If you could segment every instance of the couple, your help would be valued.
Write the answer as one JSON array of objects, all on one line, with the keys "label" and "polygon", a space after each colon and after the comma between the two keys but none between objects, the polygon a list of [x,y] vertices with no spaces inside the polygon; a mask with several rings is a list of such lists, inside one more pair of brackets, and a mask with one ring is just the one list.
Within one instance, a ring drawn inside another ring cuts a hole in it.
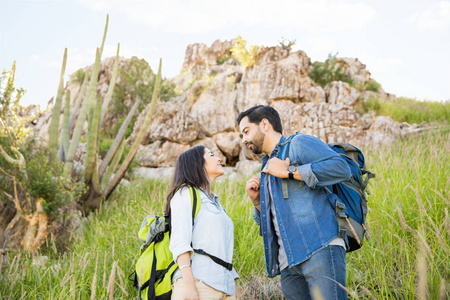
[{"label": "couple", "polygon": [[[281,274],[281,289],[287,299],[312,299],[316,289],[324,299],[347,299],[346,291],[339,285],[345,286],[346,266],[346,242],[338,236],[338,228],[334,210],[329,203],[324,187],[349,179],[350,171],[345,161],[335,152],[317,138],[306,135],[296,135],[290,142],[288,159],[282,161],[279,156],[287,145],[287,138],[282,135],[282,126],[278,112],[271,107],[259,105],[240,113],[237,120],[243,143],[256,154],[266,153],[262,160],[261,177],[254,176],[247,182],[246,191],[255,207],[254,218],[263,237],[268,277],[274,277]],[[179,266],[173,277],[172,299],[239,299],[235,282],[238,276],[234,268],[226,269],[206,255],[194,255],[193,249],[201,249],[231,264],[233,253],[233,224],[211,189],[214,179],[224,174],[220,161],[210,150],[203,146],[197,146],[182,153],[178,159],[174,177],[166,203],[166,214],[171,214],[172,226],[170,247],[174,260]],[[184,183],[195,187],[200,191],[201,208],[193,223],[190,189],[180,188]],[[287,181],[287,195],[282,192]]]}]

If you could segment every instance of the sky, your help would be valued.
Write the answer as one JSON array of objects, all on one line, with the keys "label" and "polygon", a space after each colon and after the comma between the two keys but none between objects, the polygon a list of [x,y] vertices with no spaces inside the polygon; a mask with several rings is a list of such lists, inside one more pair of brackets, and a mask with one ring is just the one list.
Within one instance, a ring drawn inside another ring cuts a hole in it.
[{"label": "sky", "polygon": [[313,61],[324,61],[330,53],[343,57],[359,58],[387,93],[423,100],[443,101],[450,100],[450,1],[418,0],[276,0],[235,0],[221,1],[199,0],[166,0],[162,1],[146,0],[0,0],[0,71],[9,70],[16,60],[15,86],[27,90],[21,101],[21,105],[38,104],[44,109],[49,99],[56,95],[64,50],[68,47],[68,57],[65,80],[78,69],[93,64],[95,57],[95,49],[100,46],[107,14],[109,14],[109,26],[103,58],[113,56],[120,42],[120,56],[127,58],[134,56],[147,60],[154,71],[161,57],[163,61],[162,72],[167,79],[180,73],[186,48],[189,44],[203,43],[209,46],[216,40],[230,40],[240,35],[250,45],[276,46],[282,38],[297,41],[294,50],[303,50]]}]

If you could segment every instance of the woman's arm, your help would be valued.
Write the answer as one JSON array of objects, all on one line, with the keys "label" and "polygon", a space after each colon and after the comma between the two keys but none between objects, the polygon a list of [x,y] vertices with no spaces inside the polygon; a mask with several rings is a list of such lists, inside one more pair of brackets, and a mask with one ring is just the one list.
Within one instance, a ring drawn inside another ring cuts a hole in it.
[{"label": "woman's arm", "polygon": [[187,252],[178,256],[177,263],[180,269],[185,285],[185,290],[183,291],[184,297],[184,299],[190,299],[195,300],[199,299],[199,296],[194,277],[192,271],[190,258],[190,254],[191,253]]}]

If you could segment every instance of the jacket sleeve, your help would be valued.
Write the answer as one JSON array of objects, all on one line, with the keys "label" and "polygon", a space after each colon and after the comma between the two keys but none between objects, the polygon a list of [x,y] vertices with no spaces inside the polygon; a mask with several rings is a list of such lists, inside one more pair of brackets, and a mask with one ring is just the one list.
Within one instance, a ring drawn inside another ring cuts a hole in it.
[{"label": "jacket sleeve", "polygon": [[192,238],[192,207],[190,193],[188,189],[181,189],[175,194],[170,203],[171,211],[171,229],[170,244],[169,248],[172,253],[174,262],[176,262],[179,255],[188,252],[190,252],[191,257],[193,254],[193,250],[191,246]]},{"label": "jacket sleeve", "polygon": [[297,164],[299,173],[308,187],[312,188],[329,186],[350,179],[351,175],[350,169],[346,161],[337,153],[319,139],[308,135],[298,135],[291,140],[290,153],[291,162]]},{"label": "jacket sleeve", "polygon": [[261,224],[261,220],[260,213],[255,207],[254,210],[253,218],[256,223],[259,227],[259,233],[261,237],[262,235]]}]

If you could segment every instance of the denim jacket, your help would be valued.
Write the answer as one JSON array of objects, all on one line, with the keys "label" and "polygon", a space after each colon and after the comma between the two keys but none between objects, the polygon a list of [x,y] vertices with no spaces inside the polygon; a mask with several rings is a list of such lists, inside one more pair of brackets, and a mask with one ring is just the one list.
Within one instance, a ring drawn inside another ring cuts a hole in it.
[{"label": "denim jacket", "polygon": [[[280,274],[278,259],[279,246],[270,215],[269,192],[268,184],[270,184],[280,233],[290,268],[307,260],[316,252],[327,246],[329,242],[338,236],[338,227],[334,208],[329,200],[328,195],[324,188],[339,182],[347,180],[351,177],[350,169],[344,159],[316,137],[299,134],[292,137],[289,153],[291,165],[296,165],[303,181],[287,179],[288,193],[288,199],[283,199],[282,179],[261,172],[260,201],[260,213],[255,208],[254,219],[260,227],[260,233],[263,237],[267,272],[269,277],[274,277]],[[282,136],[278,144],[269,156],[267,155],[262,158],[262,170],[270,158],[277,157],[284,160],[281,154],[286,146],[286,137]]]}]

